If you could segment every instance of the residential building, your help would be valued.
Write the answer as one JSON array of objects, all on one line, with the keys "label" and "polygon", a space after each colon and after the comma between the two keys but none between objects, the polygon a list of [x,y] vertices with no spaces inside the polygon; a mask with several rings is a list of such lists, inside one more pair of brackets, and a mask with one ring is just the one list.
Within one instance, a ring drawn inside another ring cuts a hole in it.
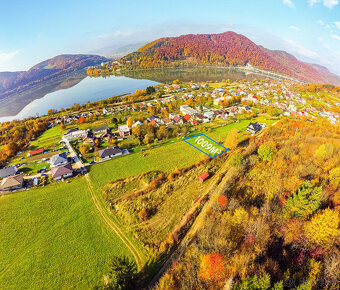
[{"label": "residential building", "polygon": [[252,123],[253,122],[249,123],[248,128],[247,126],[247,131],[252,133],[254,134],[260,131],[265,128],[266,128],[266,125],[264,124],[256,123],[258,122]]},{"label": "residential building", "polygon": [[117,156],[122,155],[123,151],[117,146],[115,147],[109,147],[98,151],[99,157],[102,159],[108,159]]},{"label": "residential building", "polygon": [[68,163],[68,158],[66,152],[62,152],[64,153],[57,154],[52,156],[50,160],[50,164],[51,168],[53,167],[57,167]]},{"label": "residential building", "polygon": [[16,167],[14,166],[8,166],[10,167],[6,167],[0,170],[0,178],[5,178],[7,177],[16,175],[17,171],[18,171]]},{"label": "residential building", "polygon": [[104,132],[108,129],[109,129],[109,126],[107,125],[102,125],[104,126],[97,127],[93,129],[93,133],[96,135]]},{"label": "residential building", "polygon": [[56,180],[59,180],[67,178],[73,176],[73,172],[72,165],[69,163],[59,166],[51,168],[52,174],[52,178]]},{"label": "residential building", "polygon": [[122,125],[124,126],[119,126],[118,128],[119,134],[121,137],[130,136],[130,130],[128,126],[129,125]]},{"label": "residential building", "polygon": [[198,113],[199,113],[199,111],[194,109],[187,105],[182,105],[181,107],[180,105],[180,110],[183,115],[189,114],[188,115],[192,116]]},{"label": "residential building", "polygon": [[3,191],[10,191],[20,189],[23,187],[24,178],[23,180],[23,174],[19,174],[17,175],[16,175],[4,178],[2,182],[1,181],[0,189]]},{"label": "residential building", "polygon": [[85,130],[79,130],[76,128],[77,129],[72,129],[70,130],[66,133],[64,133],[64,137],[68,139],[83,138],[87,133],[87,131]]}]

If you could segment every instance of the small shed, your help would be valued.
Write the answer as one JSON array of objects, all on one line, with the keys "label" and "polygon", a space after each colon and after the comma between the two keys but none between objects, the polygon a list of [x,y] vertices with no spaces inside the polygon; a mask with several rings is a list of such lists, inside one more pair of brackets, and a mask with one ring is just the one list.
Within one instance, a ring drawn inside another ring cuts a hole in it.
[{"label": "small shed", "polygon": [[210,174],[207,172],[205,172],[201,174],[198,179],[202,182],[203,182],[210,177]]}]

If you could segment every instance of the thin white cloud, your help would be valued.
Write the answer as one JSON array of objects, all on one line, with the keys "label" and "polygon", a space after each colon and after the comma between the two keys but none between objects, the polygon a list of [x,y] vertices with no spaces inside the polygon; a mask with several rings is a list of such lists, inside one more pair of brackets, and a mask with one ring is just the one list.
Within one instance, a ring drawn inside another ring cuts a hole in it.
[{"label": "thin white cloud", "polygon": [[340,36],[333,34],[331,37],[334,39],[340,40]]},{"label": "thin white cloud", "polygon": [[318,20],[316,21],[319,25],[324,26],[325,24],[322,20]]},{"label": "thin white cloud", "polygon": [[321,42],[323,42],[323,38],[322,37],[318,37],[318,40]]},{"label": "thin white cloud", "polygon": [[295,7],[294,3],[290,0],[283,0],[283,3],[287,6],[291,8],[295,8]]},{"label": "thin white cloud", "polygon": [[317,3],[320,3],[321,2],[325,7],[332,8],[337,5],[339,4],[339,0],[308,0],[308,1],[310,5],[311,6],[312,6]]},{"label": "thin white cloud", "polygon": [[298,27],[293,25],[290,25],[289,28],[297,31],[301,31],[302,30]]},{"label": "thin white cloud", "polygon": [[340,29],[340,22],[339,21],[335,21],[337,22],[334,22],[335,26],[339,29]]},{"label": "thin white cloud", "polygon": [[5,53],[7,52],[0,51],[0,63],[6,62],[7,61],[13,58],[19,51],[20,50],[16,50],[11,52]]},{"label": "thin white cloud", "polygon": [[319,59],[320,57],[318,53],[309,49],[306,48],[294,41],[289,39],[284,39],[284,40],[288,45],[288,46],[292,52],[303,56],[312,59]]}]

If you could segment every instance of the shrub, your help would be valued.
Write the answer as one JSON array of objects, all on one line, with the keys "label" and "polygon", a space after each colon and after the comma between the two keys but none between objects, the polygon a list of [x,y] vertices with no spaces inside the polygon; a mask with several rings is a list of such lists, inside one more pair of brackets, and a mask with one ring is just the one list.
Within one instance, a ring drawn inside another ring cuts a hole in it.
[{"label": "shrub", "polygon": [[329,172],[329,176],[330,184],[336,188],[339,186],[340,182],[340,167],[335,167],[337,168],[334,168]]},{"label": "shrub", "polygon": [[[237,284],[236,283],[235,289],[239,290],[258,289],[269,289],[271,284],[270,281],[271,279],[269,274],[267,273],[262,274],[264,275],[259,276],[255,275],[251,277],[248,276]],[[279,289],[281,288],[276,288]]]},{"label": "shrub", "polygon": [[230,166],[238,166],[242,165],[243,161],[243,155],[240,153],[236,153],[232,158],[230,162]]},{"label": "shrub", "polygon": [[273,149],[268,145],[261,145],[258,150],[258,153],[262,160],[263,159],[264,161],[268,161],[272,160],[272,157],[274,153]]}]

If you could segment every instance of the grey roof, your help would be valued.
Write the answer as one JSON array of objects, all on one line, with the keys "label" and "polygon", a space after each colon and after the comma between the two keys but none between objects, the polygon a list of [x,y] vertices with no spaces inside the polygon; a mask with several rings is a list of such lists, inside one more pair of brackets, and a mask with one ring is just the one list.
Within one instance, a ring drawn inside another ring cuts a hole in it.
[{"label": "grey roof", "polygon": [[70,134],[79,130],[78,128],[74,128],[69,130],[68,131],[65,135],[66,135]]},{"label": "grey roof", "polygon": [[246,128],[253,130],[254,132],[258,132],[258,131],[262,130],[262,126],[258,123],[256,122],[254,123],[249,123],[248,127]]},{"label": "grey roof", "polygon": [[62,152],[64,153],[57,154],[52,156],[50,160],[50,163],[53,167],[53,165],[58,164],[65,162],[69,161],[68,160],[68,158],[66,152]]},{"label": "grey roof", "polygon": [[109,127],[108,125],[104,125],[93,129],[93,132],[96,133],[104,131],[110,128]]},{"label": "grey roof", "polygon": [[110,147],[108,148],[106,148],[98,151],[99,155],[100,158],[104,158],[108,156],[115,155],[119,153],[122,153],[122,150],[120,148],[114,147],[116,148]]},{"label": "grey roof", "polygon": [[15,175],[17,171],[17,168],[14,166],[8,166],[10,167],[6,167],[0,170],[0,178],[3,178]]}]

